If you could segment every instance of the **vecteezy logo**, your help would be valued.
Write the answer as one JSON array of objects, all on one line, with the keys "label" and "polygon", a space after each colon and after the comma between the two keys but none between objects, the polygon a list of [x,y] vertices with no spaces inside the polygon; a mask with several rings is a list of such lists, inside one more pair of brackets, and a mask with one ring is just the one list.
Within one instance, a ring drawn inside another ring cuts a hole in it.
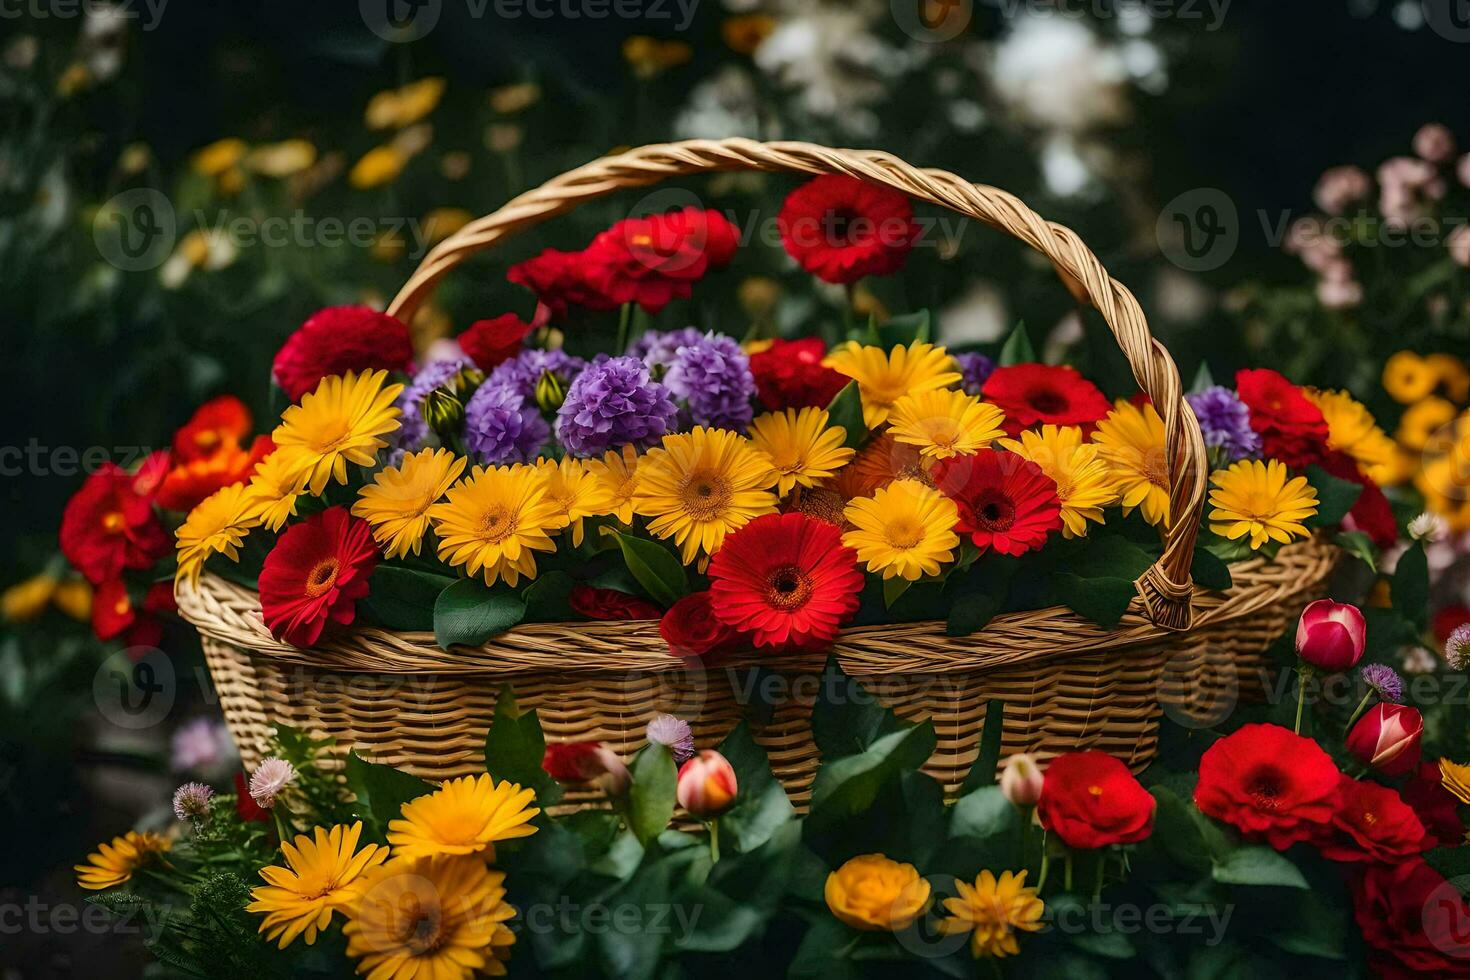
[{"label": "vecteezy logo", "polygon": [[1448,40],[1459,43],[1470,42],[1470,0],[1421,0],[1421,9],[1426,22],[1435,33]]},{"label": "vecteezy logo", "polygon": [[124,271],[142,271],[156,268],[164,262],[172,251],[176,240],[176,223],[174,211],[167,197],[160,191],[149,188],[138,188],[117,194],[100,207],[93,220],[93,238],[99,252],[107,262]]},{"label": "vecteezy logo", "polygon": [[392,43],[405,43],[420,39],[428,34],[436,25],[442,11],[442,0],[359,0],[360,14],[367,27],[377,36]]},{"label": "vecteezy logo", "polygon": [[890,0],[890,7],[893,18],[903,32],[919,42],[940,43],[953,39],[968,28],[973,14],[973,0]]},{"label": "vecteezy logo", "polygon": [[94,700],[100,713],[111,723],[121,728],[135,730],[151,727],[162,721],[172,707],[176,693],[175,673],[171,660],[157,648],[136,647],[118,652],[104,661],[94,676],[93,688]]},{"label": "vecteezy logo", "polygon": [[1161,210],[1156,226],[1156,236],[1161,252],[1177,266],[1188,271],[1204,271],[1220,268],[1234,253],[1239,241],[1239,222],[1234,202],[1222,191],[1216,188],[1197,188],[1178,195]]}]

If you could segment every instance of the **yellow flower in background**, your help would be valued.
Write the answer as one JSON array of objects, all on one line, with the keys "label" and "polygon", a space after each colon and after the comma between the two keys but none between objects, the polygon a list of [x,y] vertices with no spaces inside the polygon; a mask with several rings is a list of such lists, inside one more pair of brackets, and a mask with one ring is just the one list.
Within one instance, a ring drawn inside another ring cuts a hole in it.
[{"label": "yellow flower in background", "polygon": [[382,436],[398,430],[400,410],[393,404],[403,388],[403,384],[385,384],[388,372],[380,370],[323,378],[315,390],[304,395],[300,403],[287,408],[271,437],[279,452],[283,450],[300,455],[307,477],[306,485],[313,495],[320,495],[330,480],[346,484],[348,462],[365,467],[374,465],[376,453],[389,444]]},{"label": "yellow flower in background", "polygon": [[221,229],[194,229],[181,238],[172,253],[159,268],[159,278],[162,285],[169,290],[179,289],[186,283],[195,270],[216,271],[230,267],[239,257],[239,249],[231,235]]},{"label": "yellow flower in background", "polygon": [[650,79],[672,67],[686,63],[692,58],[692,48],[686,43],[678,41],[664,41],[643,35],[633,35],[624,40],[622,46],[623,59],[633,68],[635,76],[641,79]]},{"label": "yellow flower in background", "polygon": [[191,165],[194,172],[202,176],[217,178],[239,165],[245,156],[248,148],[244,140],[236,138],[224,138],[208,145],[196,152],[192,158]]},{"label": "yellow flower in background", "polygon": [[807,407],[800,409],[790,408],[780,412],[762,414],[753,420],[750,427],[750,439],[755,448],[766,456],[777,475],[777,493],[783,496],[799,485],[810,488],[834,474],[855,455],[855,451],[842,445],[848,435],[843,427],[830,425],[828,412],[821,408]]},{"label": "yellow flower in background", "polygon": [[356,189],[370,189],[392,182],[401,174],[409,158],[396,147],[390,144],[376,147],[370,150],[352,166],[348,176],[349,183]]},{"label": "yellow flower in background", "polygon": [[549,535],[566,526],[566,519],[545,492],[545,479],[535,467],[517,464],[511,466],[476,467],[469,476],[448,490],[446,501],[433,505],[428,512],[438,539],[438,559],[465,570],[469,576],[482,575],[487,586],[502,580],[514,587],[522,577],[536,578],[535,552],[554,552],[557,548]]},{"label": "yellow flower in background", "polygon": [[93,595],[92,585],[83,578],[71,578],[62,581],[53,595],[53,602],[64,614],[80,622],[86,622],[90,620]]},{"label": "yellow flower in background", "polygon": [[308,169],[317,161],[317,149],[313,143],[304,139],[289,139],[280,142],[265,144],[252,148],[244,158],[243,165],[249,171],[277,179],[288,177]]},{"label": "yellow flower in background", "polygon": [[916,581],[921,577],[938,575],[941,566],[953,560],[953,549],[959,545],[959,537],[953,532],[958,519],[957,507],[951,500],[932,488],[915,480],[897,480],[868,497],[853,499],[844,509],[843,518],[854,527],[842,536],[843,543],[854,550],[870,572],[881,572],[883,577]]},{"label": "yellow flower in background", "polygon": [[1097,446],[1085,442],[1081,427],[1046,424],[1039,430],[1023,430],[1017,439],[1000,440],[1003,447],[1035,463],[1056,483],[1066,538],[1086,535],[1088,522],[1105,523],[1103,508],[1114,504],[1118,498],[1109,464],[1100,454]]},{"label": "yellow flower in background", "polygon": [[245,483],[238,483],[223,488],[205,499],[192,510],[176,533],[177,559],[175,582],[186,580],[192,585],[196,584],[207,559],[215,554],[223,554],[234,562],[239,560],[238,548],[252,529],[261,523],[255,513],[255,503],[248,495]]},{"label": "yellow flower in background", "polygon": [[395,860],[475,855],[485,860],[494,860],[494,843],[529,836],[538,830],[530,821],[542,811],[531,805],[535,800],[535,791],[507,781],[496,782],[488,773],[445,781],[439,789],[401,805],[402,818],[390,822],[387,835]]},{"label": "yellow flower in background", "polygon": [[1383,369],[1382,380],[1383,387],[1391,397],[1403,404],[1416,402],[1432,393],[1438,380],[1436,373],[1425,360],[1415,353],[1406,350],[1397,352],[1388,359]]},{"label": "yellow flower in background", "polygon": [[491,107],[495,112],[503,114],[513,114],[518,113],[535,104],[540,99],[541,91],[540,86],[533,82],[522,82],[492,89],[489,93],[488,99]]},{"label": "yellow flower in background", "polygon": [[1120,400],[1110,414],[1098,424],[1093,441],[1111,471],[1125,514],[1139,507],[1148,523],[1155,526],[1168,526],[1170,519],[1170,486],[1164,422],[1150,403],[1142,407]]},{"label": "yellow flower in background", "polygon": [[1284,544],[1294,539],[1307,537],[1310,533],[1302,522],[1316,513],[1318,500],[1315,490],[1303,476],[1290,478],[1286,466],[1278,461],[1242,460],[1212,475],[1211,482],[1217,487],[1210,494],[1211,511],[1209,518],[1213,532],[1232,541],[1248,536],[1251,549],[1256,551],[1269,540]]},{"label": "yellow flower in background", "polygon": [[604,484],[591,474],[583,461],[571,457],[558,461],[540,458],[536,465],[544,480],[547,499],[553,503],[561,517],[571,529],[571,543],[575,548],[583,542],[585,518],[608,515],[613,506],[613,496]]},{"label": "yellow flower in background", "polygon": [[1470,371],[1460,359],[1452,355],[1441,353],[1434,353],[1425,357],[1425,363],[1435,375],[1437,383],[1443,387],[1451,399],[1457,402],[1463,402],[1470,398]]},{"label": "yellow flower in background", "polygon": [[398,467],[385,467],[375,475],[374,482],[362,487],[352,508],[353,514],[367,521],[372,528],[374,537],[389,558],[418,554],[430,521],[428,514],[430,507],[439,501],[460,476],[467,465],[467,460],[446,449],[425,449],[413,454],[406,455]]},{"label": "yellow flower in background", "polygon": [[854,928],[867,931],[897,931],[910,925],[927,907],[930,897],[930,886],[910,864],[896,862],[879,853],[853,857],[827,877],[824,889],[826,904],[837,919]]},{"label": "yellow flower in background", "polygon": [[1328,443],[1329,448],[1342,451],[1361,463],[1368,476],[1380,485],[1384,482],[1394,462],[1395,448],[1393,441],[1379,428],[1370,411],[1345,391],[1324,390],[1305,388],[1303,392],[1307,398],[1321,410],[1329,428]]},{"label": "yellow flower in background", "polygon": [[362,874],[388,860],[389,849],[376,843],[357,849],[363,825],[360,821],[350,826],[316,827],[312,835],[296,835],[294,843],[283,841],[280,847],[288,867],[270,866],[260,869],[260,877],[268,883],[251,891],[252,902],[245,911],[265,915],[258,930],[283,950],[299,936],[304,938],[306,945],[313,945],[319,931],[326,930],[335,911],[350,903],[358,894]]},{"label": "yellow flower in background", "polygon": [[770,14],[755,13],[728,17],[721,22],[721,34],[726,46],[738,54],[751,55],[776,28],[776,20]]},{"label": "yellow flower in background", "polygon": [[51,573],[40,573],[5,590],[0,597],[0,614],[6,622],[17,623],[30,621],[42,615],[49,606],[60,581]]},{"label": "yellow flower in background", "polygon": [[1446,447],[1446,451],[1425,460],[1422,468],[1414,477],[1414,484],[1425,499],[1426,509],[1445,517],[1451,530],[1458,532],[1470,530],[1470,446],[1457,441]]},{"label": "yellow flower in background", "polygon": [[940,923],[939,930],[946,935],[970,934],[970,947],[973,957],[1002,957],[1019,953],[1016,931],[1034,932],[1041,928],[1044,905],[1035,888],[1023,887],[1028,872],[1003,871],[998,879],[990,870],[983,870],[973,884],[957,880],[958,896],[943,900],[943,906],[950,915]]},{"label": "yellow flower in background", "polygon": [[301,451],[276,449],[258,465],[248,485],[247,496],[253,514],[268,531],[278,531],[290,517],[296,516],[299,497],[304,490],[310,470],[310,458]]},{"label": "yellow flower in background", "polygon": [[1437,432],[1456,418],[1458,411],[1452,403],[1435,395],[1422,399],[1407,407],[1400,418],[1396,437],[1403,446],[1416,451],[1424,449]]},{"label": "yellow flower in background", "polygon": [[950,386],[961,379],[953,359],[944,348],[918,341],[907,346],[895,345],[887,354],[880,347],[866,346],[851,341],[830,353],[824,360],[825,365],[857,381],[861,395],[865,422],[871,430],[888,421],[893,404],[906,395]]},{"label": "yellow flower in background", "polygon": [[1442,784],[1447,791],[1464,803],[1470,804],[1470,765],[1460,764],[1453,762],[1447,758],[1441,758],[1438,763]]},{"label": "yellow flower in background", "polygon": [[921,455],[930,459],[944,459],[973,453],[982,448],[988,448],[994,440],[1003,435],[1004,414],[999,408],[958,390],[932,389],[903,396],[893,404],[890,414],[890,431],[897,441],[919,447]]},{"label": "yellow flower in background", "polygon": [[421,226],[425,244],[436,244],[462,228],[474,219],[474,215],[464,208],[442,207],[430,211],[424,218]]},{"label": "yellow flower in background", "polygon": [[98,851],[88,855],[87,863],[74,866],[80,887],[89,890],[103,890],[119,886],[130,880],[135,872],[157,856],[170,850],[172,845],[169,840],[153,832],[130,831],[125,834],[99,846]]},{"label": "yellow flower in background", "polygon": [[727,534],[743,526],[754,518],[777,510],[777,498],[770,488],[778,481],[767,457],[755,449],[749,440],[730,430],[696,427],[690,432],[664,436],[661,447],[648,451],[639,467],[639,482],[634,501],[634,512],[649,519],[648,531],[659,538],[672,538],[680,548],[684,563],[691,566],[701,555],[709,556],[718,550]]},{"label": "yellow flower in background", "polygon": [[590,459],[586,461],[588,471],[601,487],[611,496],[608,513],[622,524],[631,524],[634,512],[634,500],[639,482],[638,472],[640,460],[636,449],[629,444],[618,449],[610,450],[600,460]]},{"label": "yellow flower in background", "polygon": [[441,100],[446,87],[446,80],[441,77],[427,77],[398,88],[377,93],[371,98],[365,111],[364,120],[367,127],[374,130],[404,128],[421,120],[435,109]]}]

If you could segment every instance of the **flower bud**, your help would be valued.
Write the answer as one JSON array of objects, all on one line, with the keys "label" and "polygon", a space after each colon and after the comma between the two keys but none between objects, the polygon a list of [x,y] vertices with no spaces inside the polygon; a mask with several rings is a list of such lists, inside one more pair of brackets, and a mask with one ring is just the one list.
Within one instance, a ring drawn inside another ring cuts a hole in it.
[{"label": "flower bud", "polygon": [[1008,801],[1019,807],[1030,807],[1036,804],[1041,794],[1044,777],[1033,756],[1025,753],[1019,753],[1008,757],[1005,761],[999,784],[1003,794]]},{"label": "flower bud", "polygon": [[1342,672],[1354,666],[1364,654],[1366,624],[1362,612],[1353,605],[1336,603],[1329,599],[1320,599],[1308,605],[1300,617],[1296,635],[1296,650],[1303,661],[1330,673]]},{"label": "flower bud", "polygon": [[534,395],[537,406],[544,414],[554,414],[561,406],[565,400],[566,394],[566,388],[562,381],[551,371],[543,371],[535,386]]},{"label": "flower bud", "polygon": [[631,773],[617,755],[598,741],[549,744],[543,757],[543,769],[560,783],[571,785],[592,784],[603,790],[608,796],[616,798],[626,795],[632,783]]},{"label": "flower bud", "polygon": [[463,420],[465,412],[464,405],[460,398],[445,387],[433,389],[425,398],[422,405],[423,418],[433,432],[441,436],[457,431]]},{"label": "flower bud", "polygon": [[1417,767],[1420,759],[1420,741],[1423,729],[1423,719],[1418,709],[1398,704],[1380,703],[1365,713],[1348,734],[1345,744],[1349,752],[1357,758],[1387,776],[1401,775]]},{"label": "flower bud", "polygon": [[678,772],[676,795],[678,803],[694,817],[706,820],[716,818],[731,806],[738,792],[738,783],[732,766],[721,754],[713,750],[704,750],[684,764]]}]

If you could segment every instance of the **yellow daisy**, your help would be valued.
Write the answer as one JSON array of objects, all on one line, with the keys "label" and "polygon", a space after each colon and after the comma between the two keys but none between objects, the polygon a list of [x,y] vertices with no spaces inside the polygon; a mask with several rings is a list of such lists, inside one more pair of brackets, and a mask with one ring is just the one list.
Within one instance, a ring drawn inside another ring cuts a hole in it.
[{"label": "yellow daisy", "polygon": [[535,467],[518,464],[510,466],[476,467],[469,477],[449,489],[447,500],[429,507],[428,514],[439,539],[438,558],[455,567],[463,566],[468,575],[482,574],[488,586],[502,580],[514,587],[521,577],[536,577],[535,551],[555,552],[550,535],[567,524],[556,503],[546,494],[545,481]]},{"label": "yellow daisy", "polygon": [[537,467],[545,482],[547,496],[571,530],[571,542],[574,547],[581,545],[584,537],[584,524],[587,517],[607,515],[613,508],[613,496],[605,484],[590,472],[586,463],[575,458],[565,458],[559,462],[548,459],[538,460]]},{"label": "yellow daisy", "polygon": [[538,830],[530,822],[541,810],[529,805],[536,799],[533,791],[507,781],[495,782],[488,773],[446,781],[438,790],[401,805],[402,818],[390,822],[387,836],[396,860],[441,856],[480,855],[486,860],[494,859],[494,842],[529,836]]},{"label": "yellow daisy", "polygon": [[863,405],[864,420],[871,430],[888,421],[892,407],[903,396],[934,389],[945,388],[961,380],[953,359],[944,348],[917,341],[905,347],[896,344],[888,354],[878,347],[860,345],[852,341],[830,353],[823,364],[857,381]]},{"label": "yellow daisy", "polygon": [[1110,414],[1098,424],[1093,441],[1109,468],[1126,514],[1139,507],[1148,523],[1157,526],[1167,526],[1170,519],[1170,488],[1164,422],[1150,403],[1142,407],[1120,400]]},{"label": "yellow daisy", "polygon": [[1317,494],[1305,477],[1290,478],[1286,466],[1279,461],[1241,460],[1227,469],[1214,473],[1210,481],[1217,487],[1210,493],[1212,531],[1233,541],[1249,535],[1251,549],[1257,550],[1269,540],[1286,543],[1295,538],[1307,537],[1310,532],[1301,522],[1317,512]]},{"label": "yellow daisy", "polygon": [[1438,764],[1441,775],[1441,780],[1443,787],[1463,803],[1470,803],[1470,765],[1456,763],[1447,758],[1441,758]]},{"label": "yellow daisy", "polygon": [[1440,397],[1426,397],[1407,407],[1400,417],[1397,433],[1398,441],[1412,451],[1422,450],[1441,429],[1448,425],[1456,418],[1458,411],[1452,403]]},{"label": "yellow daisy", "polygon": [[1305,396],[1321,410],[1329,428],[1328,441],[1329,448],[1342,451],[1362,464],[1366,473],[1379,484],[1384,482],[1394,461],[1396,446],[1378,425],[1368,409],[1344,391],[1304,389]]},{"label": "yellow daisy", "polygon": [[659,538],[672,538],[680,548],[684,564],[693,564],[701,554],[708,556],[718,550],[726,534],[741,527],[757,516],[776,511],[777,499],[770,489],[778,479],[767,458],[746,439],[729,430],[696,427],[691,432],[664,436],[661,447],[648,452],[639,467],[639,484],[635,493],[634,512],[649,519],[649,531]]},{"label": "yellow daisy", "polygon": [[1429,395],[1434,389],[1439,379],[1436,372],[1423,358],[1413,352],[1405,350],[1397,352],[1388,359],[1383,369],[1382,380],[1383,387],[1391,397],[1403,404],[1414,403]]},{"label": "yellow daisy", "polygon": [[938,574],[941,566],[951,561],[959,540],[953,529],[959,518],[955,504],[937,491],[915,480],[896,480],[873,495],[853,500],[844,509],[843,516],[854,528],[843,535],[843,543],[855,550],[870,572],[881,572],[884,578],[902,578],[909,581]]},{"label": "yellow daisy", "polygon": [[1105,523],[1103,508],[1118,501],[1112,472],[1095,445],[1084,442],[1081,427],[1046,424],[1039,430],[1022,430],[1019,439],[1001,439],[1001,446],[1035,463],[1056,483],[1066,538],[1086,535],[1088,521]]},{"label": "yellow daisy", "polygon": [[1452,399],[1462,402],[1470,397],[1470,371],[1460,359],[1452,355],[1441,353],[1432,353],[1425,358],[1426,365],[1434,372],[1438,384],[1443,386]]},{"label": "yellow daisy", "polygon": [[760,415],[750,425],[750,439],[755,448],[767,457],[778,476],[777,491],[782,497],[798,485],[809,488],[835,473],[854,456],[854,450],[843,446],[847,433],[842,426],[829,426],[829,415],[823,408],[807,407]]},{"label": "yellow daisy", "polygon": [[304,491],[309,472],[309,459],[298,449],[277,449],[259,464],[249,484],[247,492],[253,515],[270,531],[278,531],[290,517],[296,516],[300,494]]},{"label": "yellow daisy", "polygon": [[955,882],[960,896],[945,899],[942,906],[951,915],[940,922],[939,929],[945,935],[971,934],[970,946],[973,957],[1002,957],[1019,953],[1016,931],[1034,932],[1041,929],[1044,906],[1037,889],[1024,887],[1027,872],[1003,871],[998,879],[990,870],[983,870],[972,885],[964,881]]},{"label": "yellow daisy", "polygon": [[502,977],[516,935],[504,925],[516,912],[505,900],[504,873],[488,869],[480,859],[463,857],[392,861],[369,872],[357,896],[345,910],[348,920],[343,928],[348,955],[358,960],[357,972],[374,980],[466,980],[478,973]]},{"label": "yellow daisy", "polygon": [[640,460],[636,449],[629,444],[619,449],[609,450],[601,460],[590,459],[586,461],[587,470],[611,498],[608,514],[623,524],[631,524],[634,512],[634,500],[639,480],[638,471]]},{"label": "yellow daisy", "polygon": [[215,554],[223,554],[235,562],[239,559],[238,549],[250,530],[260,523],[245,484],[238,483],[223,488],[205,499],[194,508],[176,532],[177,562],[175,581],[188,580],[191,585],[196,584],[207,559]]},{"label": "yellow daisy", "polygon": [[326,929],[335,911],[356,898],[362,874],[388,859],[388,848],[374,843],[357,850],[362,828],[360,820],[351,826],[316,827],[313,836],[297,835],[294,844],[282,841],[281,848],[288,867],[270,866],[260,869],[260,876],[268,884],[251,890],[253,901],[245,910],[265,915],[258,929],[283,949],[302,935],[307,945],[313,945],[319,931]]},{"label": "yellow daisy", "polygon": [[405,557],[411,552],[418,555],[423,537],[429,526],[428,509],[439,501],[460,476],[467,465],[466,460],[445,449],[426,449],[405,456],[399,467],[386,467],[377,473],[374,482],[359,489],[359,498],[352,507],[352,513],[370,523],[375,538],[388,558]]},{"label": "yellow daisy", "polygon": [[158,855],[171,850],[171,841],[155,833],[131,831],[99,846],[98,851],[88,855],[87,863],[73,866],[78,875],[78,886],[88,890],[103,890],[119,886],[130,880],[134,872]]},{"label": "yellow daisy", "polygon": [[999,408],[958,390],[932,389],[902,396],[893,406],[890,413],[891,431],[896,441],[920,447],[921,454],[926,458],[943,459],[988,448],[993,441],[1003,435],[1004,415]]},{"label": "yellow daisy", "polygon": [[377,452],[389,444],[379,436],[398,430],[400,410],[393,404],[404,386],[400,384],[385,385],[387,371],[376,371],[323,378],[315,391],[305,394],[300,403],[287,408],[272,438],[277,447],[299,452],[308,471],[307,484],[313,495],[321,495],[330,479],[342,484],[347,482],[346,462],[372,467]]}]

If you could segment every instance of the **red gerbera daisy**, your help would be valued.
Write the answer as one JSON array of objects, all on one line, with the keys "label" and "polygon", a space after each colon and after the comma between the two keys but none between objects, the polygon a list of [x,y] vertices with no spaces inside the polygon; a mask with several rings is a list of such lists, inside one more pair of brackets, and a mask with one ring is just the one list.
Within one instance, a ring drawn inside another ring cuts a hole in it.
[{"label": "red gerbera daisy", "polygon": [[326,307],[314,313],[287,340],[276,355],[273,364],[273,376],[294,402],[314,389],[323,377],[379,369],[404,373],[410,369],[413,353],[409,329],[395,318],[362,306]]},{"label": "red gerbera daisy", "polygon": [[762,515],[730,535],[712,559],[709,570],[713,614],[727,626],[751,635],[755,645],[818,648],[831,644],[842,622],[857,610],[863,582],[854,551],[842,544],[840,529],[800,513]]},{"label": "red gerbera daisy", "polygon": [[1321,833],[1337,813],[1340,798],[1339,771],[1324,750],[1314,741],[1272,724],[1248,724],[1213,744],[1201,758],[1194,801],[1201,812],[1235,826],[1249,839],[1264,840],[1279,850]]},{"label": "red gerbera daisy", "polygon": [[188,422],[174,434],[173,451],[179,461],[185,463],[209,457],[229,445],[237,446],[245,440],[253,426],[252,416],[247,406],[238,398],[232,395],[224,395],[205,403],[196,410]]},{"label": "red gerbera daisy", "polygon": [[1249,409],[1249,418],[1252,429],[1261,435],[1263,454],[1296,468],[1323,461],[1327,454],[1328,425],[1320,409],[1304,396],[1301,390],[1276,371],[1268,369],[1248,369],[1239,371],[1236,378],[1238,395]]},{"label": "red gerbera daisy", "polygon": [[522,320],[514,314],[507,313],[492,319],[476,321],[456,338],[461,349],[481,370],[487,372],[518,353],[526,336],[534,329],[533,325]]},{"label": "red gerbera daisy", "polygon": [[[619,304],[590,282],[589,275],[593,262],[585,252],[566,252],[548,249],[538,255],[511,267],[507,273],[508,281],[524,286],[536,294],[539,303],[550,315],[559,319],[565,317],[569,307],[573,305],[596,311],[607,311],[615,308]],[[538,312],[537,323],[543,318]]]},{"label": "red gerbera daisy", "polygon": [[1366,780],[1359,781],[1344,775],[1340,778],[1341,806],[1317,841],[1318,848],[1325,857],[1336,861],[1387,863],[1413,857],[1429,847],[1425,828],[1415,812],[1394,789]]},{"label": "red gerbera daisy", "polygon": [[932,471],[936,487],[955,502],[959,515],[956,531],[970,535],[972,541],[982,553],[992,549],[1002,554],[1016,556],[1042,546],[1050,532],[1062,528],[1061,509],[1056,484],[1038,465],[1015,454],[982,448],[971,456],[958,456],[939,461]]},{"label": "red gerbera daisy", "polygon": [[597,235],[585,253],[591,261],[587,273],[589,280],[615,303],[635,302],[653,314],[676,298],[689,298],[693,285],[711,269],[724,267],[733,257],[737,242],[737,232],[719,212],[687,208],[680,211],[622,220]]},{"label": "red gerbera daisy", "polygon": [[345,507],[334,506],[288,528],[265,559],[258,581],[264,622],[276,637],[301,648],[315,644],[328,620],[350,625],[355,616],[355,602],[369,594],[368,579],[379,558],[368,523],[350,515]]},{"label": "red gerbera daisy", "polygon": [[149,496],[139,492],[138,478],[109,461],[92,473],[64,509],[59,534],[60,547],[70,563],[95,584],[117,578],[124,568],[144,569],[172,549],[171,537],[156,519]]},{"label": "red gerbera daisy", "polygon": [[773,339],[769,348],[749,356],[749,364],[762,404],[771,411],[808,407],[826,408],[850,379],[844,375],[822,364],[827,345],[819,338],[810,337],[796,340]]},{"label": "red gerbera daisy", "polygon": [[870,275],[888,275],[900,269],[920,233],[908,197],[899,191],[867,183],[847,175],[823,175],[811,180],[788,195],[776,219],[785,250],[809,272],[826,282],[848,284]]},{"label": "red gerbera daisy", "polygon": [[269,436],[257,436],[249,450],[242,449],[232,438],[209,456],[182,463],[170,469],[159,486],[156,498],[158,505],[168,510],[187,512],[219,489],[247,480],[253,475],[256,468],[275,448]]},{"label": "red gerbera daisy", "polygon": [[1072,367],[1027,363],[996,368],[984,382],[981,392],[983,399],[994,404],[1005,413],[1004,428],[1012,439],[1022,430],[1041,424],[1064,426],[1080,425],[1089,431],[1110,412],[1111,405],[1101,391]]}]

